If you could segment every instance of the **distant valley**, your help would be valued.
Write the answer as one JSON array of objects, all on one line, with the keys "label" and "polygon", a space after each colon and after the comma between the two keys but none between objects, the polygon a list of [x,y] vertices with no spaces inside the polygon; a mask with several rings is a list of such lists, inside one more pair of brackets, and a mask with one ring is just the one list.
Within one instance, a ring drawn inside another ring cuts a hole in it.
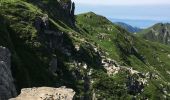
[{"label": "distant valley", "polygon": [[137,27],[134,27],[125,23],[121,22],[116,22],[115,24],[127,30],[128,32],[133,33],[139,32],[143,30],[142,29]]}]

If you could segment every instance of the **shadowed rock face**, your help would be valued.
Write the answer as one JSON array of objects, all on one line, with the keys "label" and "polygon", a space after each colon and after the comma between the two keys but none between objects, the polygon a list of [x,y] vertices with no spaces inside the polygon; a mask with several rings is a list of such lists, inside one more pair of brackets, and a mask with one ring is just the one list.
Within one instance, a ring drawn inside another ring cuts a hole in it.
[{"label": "shadowed rock face", "polygon": [[44,0],[26,0],[29,1],[31,3],[32,3],[38,6],[39,8],[44,9],[46,10],[49,16],[55,18],[53,19],[62,20],[62,22],[66,22],[64,23],[70,26],[71,25],[73,27],[75,27],[75,18],[74,14],[75,10],[75,3],[70,0],[47,0],[46,4],[45,2],[42,1]]},{"label": "shadowed rock face", "polygon": [[0,46],[0,100],[6,100],[14,96],[16,96],[16,91],[15,86],[13,82],[13,78],[11,72],[11,66],[10,62],[11,64],[10,57],[11,55],[9,50],[7,48],[3,47]]},{"label": "shadowed rock face", "polygon": [[74,95],[75,95],[75,93],[72,89],[64,88],[66,87],[55,88],[45,87],[41,87],[39,88],[29,88],[23,89],[22,88],[21,93],[17,98],[9,99],[12,100],[72,100]]}]

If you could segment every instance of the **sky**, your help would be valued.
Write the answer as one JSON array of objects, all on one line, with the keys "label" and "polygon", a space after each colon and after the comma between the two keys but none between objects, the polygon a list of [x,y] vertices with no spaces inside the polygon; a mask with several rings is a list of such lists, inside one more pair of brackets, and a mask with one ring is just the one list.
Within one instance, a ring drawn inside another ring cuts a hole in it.
[{"label": "sky", "polygon": [[[98,14],[105,16],[110,19],[113,19],[115,22],[117,18],[119,22],[120,21],[122,21],[119,19],[123,19],[123,21],[129,23],[133,26],[142,27],[148,27],[158,22],[170,22],[170,0],[71,0],[74,1],[76,4],[76,14],[78,14],[87,12],[92,11]],[[147,23],[149,24],[144,25],[139,23],[141,21],[151,21]],[[129,22],[132,21],[133,21],[133,23]],[[129,21],[124,21],[127,20]],[[136,20],[136,25],[135,23]]]}]

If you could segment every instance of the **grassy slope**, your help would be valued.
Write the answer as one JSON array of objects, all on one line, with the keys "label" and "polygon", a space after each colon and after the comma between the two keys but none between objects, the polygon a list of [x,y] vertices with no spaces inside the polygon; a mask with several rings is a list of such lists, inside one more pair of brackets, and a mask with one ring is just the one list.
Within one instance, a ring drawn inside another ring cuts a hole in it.
[{"label": "grassy slope", "polygon": [[[114,33],[120,33],[119,30],[116,29],[111,22],[110,22],[105,18],[101,16],[97,16],[92,12],[91,12],[87,14],[78,15],[77,17],[77,21],[79,22],[77,22],[79,26],[80,27],[82,28],[81,31],[86,33],[87,37],[91,40],[92,40],[98,44],[102,44],[99,46],[102,46],[102,49],[105,49],[108,53],[109,51],[111,55],[109,55],[115,58],[115,59],[119,59],[118,54],[117,52],[116,54],[116,49],[115,45],[112,44],[112,41],[98,41],[97,36],[100,33],[105,33],[109,34],[111,38],[115,38],[116,34]],[[107,28],[110,28],[114,30],[112,31],[108,31]]]},{"label": "grassy slope", "polygon": [[[151,99],[152,99],[156,98],[160,96],[160,98],[162,97],[158,94],[161,92],[157,87],[159,87],[160,83],[168,85],[167,84],[166,82],[170,82],[169,76],[170,76],[166,71],[170,70],[170,65],[168,55],[170,52],[170,47],[161,44],[155,43],[150,42],[133,36],[124,30],[114,25],[104,17],[97,15],[91,12],[88,13],[77,15],[77,25],[82,28],[82,32],[86,33],[88,38],[92,39],[94,41],[104,50],[109,53],[109,56],[119,62],[123,65],[131,66],[132,67],[137,70],[141,72],[150,72],[157,73],[161,78],[160,80],[154,81],[150,81],[150,85],[146,87],[144,88],[146,88],[143,94],[142,95],[148,94]],[[107,40],[109,39],[104,40],[98,39],[97,36],[100,33],[105,33],[110,35],[111,41]],[[138,54],[133,53],[131,50],[132,47],[134,47],[138,50]],[[151,91],[158,91],[157,96]],[[146,59],[141,59],[139,55],[143,56]],[[108,30],[108,28],[112,28],[112,30]],[[156,60],[159,59],[161,60]]]}]

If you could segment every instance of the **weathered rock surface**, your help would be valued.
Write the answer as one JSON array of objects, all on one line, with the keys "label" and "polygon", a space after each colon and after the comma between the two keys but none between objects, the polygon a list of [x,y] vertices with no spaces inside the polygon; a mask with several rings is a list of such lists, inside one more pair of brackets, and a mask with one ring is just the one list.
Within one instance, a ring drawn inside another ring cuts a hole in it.
[{"label": "weathered rock surface", "polygon": [[10,99],[11,100],[72,100],[75,94],[75,92],[71,89],[70,89],[63,87],[58,88],[44,87],[40,87],[38,88],[26,88],[21,90],[21,94],[18,97]]},{"label": "weathered rock surface", "polygon": [[11,61],[10,59],[11,55],[10,52],[7,48],[0,46],[0,100],[6,100],[14,96],[16,96],[17,93],[16,92],[15,86],[13,82],[14,81],[11,73],[11,63],[10,65]]}]

